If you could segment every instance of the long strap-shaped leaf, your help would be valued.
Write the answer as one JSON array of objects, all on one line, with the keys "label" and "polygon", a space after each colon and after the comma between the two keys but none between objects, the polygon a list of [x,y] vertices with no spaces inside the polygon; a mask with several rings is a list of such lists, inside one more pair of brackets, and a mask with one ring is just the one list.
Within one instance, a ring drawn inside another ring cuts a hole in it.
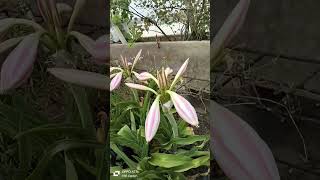
[{"label": "long strap-shaped leaf", "polygon": [[76,19],[79,14],[79,13],[84,5],[86,4],[86,0],[76,0],[76,2],[74,6],[74,9],[69,22],[68,27],[68,31],[69,33],[72,29]]},{"label": "long strap-shaped leaf", "polygon": [[104,148],[104,145],[102,145],[94,141],[73,140],[68,139],[64,140],[58,141],[56,143],[49,147],[45,154],[44,154],[34,170],[28,177],[26,180],[37,180],[41,179],[42,175],[46,168],[50,160],[57,154],[63,151],[67,151],[72,149],[87,148]]},{"label": "long strap-shaped leaf", "polygon": [[137,167],[137,163],[136,163],[129,158],[126,154],[119,149],[117,145],[111,142],[110,144],[110,148],[126,163],[131,169],[135,169]]}]

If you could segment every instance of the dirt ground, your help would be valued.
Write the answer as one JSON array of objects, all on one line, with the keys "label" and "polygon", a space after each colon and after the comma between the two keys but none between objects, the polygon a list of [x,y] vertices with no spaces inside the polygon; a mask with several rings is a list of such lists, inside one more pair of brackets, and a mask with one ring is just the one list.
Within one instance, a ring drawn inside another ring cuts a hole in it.
[{"label": "dirt ground", "polygon": [[[320,144],[319,140],[320,136],[319,102],[317,90],[316,76],[318,71],[315,65],[297,62],[286,59],[276,59],[276,57],[266,57],[262,55],[252,54],[248,55],[241,52],[236,52],[232,57],[230,64],[222,66],[213,73],[211,77],[213,89],[212,98],[238,115],[252,126],[271,149],[275,157],[282,180],[316,180],[320,179]],[[314,90],[309,90],[311,85]],[[313,83],[308,83],[311,79]]]}]

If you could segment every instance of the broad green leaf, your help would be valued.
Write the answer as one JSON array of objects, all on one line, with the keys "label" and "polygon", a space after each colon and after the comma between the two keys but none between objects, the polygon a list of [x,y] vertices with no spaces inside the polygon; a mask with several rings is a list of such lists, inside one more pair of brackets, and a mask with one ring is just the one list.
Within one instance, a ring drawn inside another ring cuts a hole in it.
[{"label": "broad green leaf", "polygon": [[153,153],[150,160],[149,159],[149,163],[155,166],[163,167],[166,168],[170,168],[179,166],[184,164],[187,163],[192,160],[192,158],[177,154],[171,154],[157,153]]},{"label": "broad green leaf", "polygon": [[175,167],[171,170],[174,170],[176,172],[184,172],[194,168],[197,168],[201,166],[209,166],[210,164],[210,156],[201,156],[201,157],[194,159],[191,161],[187,162],[184,164],[180,166]]},{"label": "broad green leaf", "polygon": [[125,126],[121,128],[117,134],[118,136],[111,139],[114,143],[115,142],[120,145],[127,147],[132,148],[134,152],[138,154],[142,158],[147,155],[148,147],[148,146],[143,137],[139,136],[140,129],[137,132],[133,131],[126,125]]},{"label": "broad green leaf", "polygon": [[109,91],[109,78],[105,75],[100,74],[86,71],[72,69],[58,68],[49,68],[48,71],[52,74],[59,79],[64,81],[70,83],[82,86],[90,87],[103,90]]},{"label": "broad green leaf", "polygon": [[173,143],[180,145],[190,145],[200,141],[207,141],[209,140],[209,136],[207,135],[192,135],[194,136],[189,136],[185,138],[177,138],[173,139]]},{"label": "broad green leaf", "polygon": [[111,142],[110,144],[110,148],[126,163],[131,169],[133,169],[137,167],[137,163],[136,163],[129,158],[126,154],[119,149],[117,145]]},{"label": "broad green leaf", "polygon": [[179,154],[193,158],[203,156],[210,156],[210,152],[208,151],[198,151],[197,148],[193,148],[189,150],[186,150],[180,149],[176,152]]}]

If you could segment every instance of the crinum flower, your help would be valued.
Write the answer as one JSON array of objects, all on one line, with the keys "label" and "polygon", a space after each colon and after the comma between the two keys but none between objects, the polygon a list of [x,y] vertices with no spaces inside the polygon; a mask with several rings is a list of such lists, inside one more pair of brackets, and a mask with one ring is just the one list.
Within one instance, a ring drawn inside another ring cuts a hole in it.
[{"label": "crinum flower", "polygon": [[[137,74],[137,73],[133,71],[134,67],[139,59],[142,51],[141,49],[136,56],[133,62],[134,63],[128,62],[127,58],[123,58],[121,55],[121,66],[117,67],[110,67],[110,78],[112,79],[110,83],[110,91],[114,91],[113,90],[118,88],[120,85],[123,77],[126,78],[132,77],[132,74]],[[115,71],[117,72],[114,72]]]},{"label": "crinum flower", "polygon": [[189,60],[188,58],[180,68],[171,84],[168,79],[168,75],[173,71],[169,68],[166,69],[162,68],[161,72],[157,71],[157,78],[152,75],[151,73],[145,72],[135,75],[138,79],[143,81],[151,79],[156,83],[158,87],[157,91],[153,89],[143,85],[130,83],[125,83],[128,87],[141,90],[145,90],[153,92],[156,96],[156,98],[152,104],[145,121],[145,137],[147,142],[151,141],[155,135],[159,126],[160,120],[160,101],[166,111],[172,107],[171,103],[173,104],[177,112],[181,118],[189,124],[193,126],[198,126],[198,117],[196,113],[195,108],[182,96],[178,94],[173,90],[178,81],[186,70]]}]

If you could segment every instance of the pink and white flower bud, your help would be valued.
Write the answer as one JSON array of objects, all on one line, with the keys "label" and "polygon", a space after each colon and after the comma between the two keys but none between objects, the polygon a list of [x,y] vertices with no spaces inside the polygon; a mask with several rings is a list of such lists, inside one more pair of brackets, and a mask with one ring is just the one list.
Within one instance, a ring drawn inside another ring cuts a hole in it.
[{"label": "pink and white flower bud", "polygon": [[31,74],[36,57],[39,40],[41,33],[35,33],[30,35],[29,35],[23,39],[19,45],[10,53],[2,65],[1,69],[0,84],[0,93],[4,93],[8,90],[13,89],[19,86],[27,80]]},{"label": "pink and white flower bud", "polygon": [[198,121],[198,117],[194,107],[183,97],[180,95],[172,91],[167,91],[169,94],[176,110],[180,117],[185,121],[190,124],[194,126],[198,126],[199,122]]},{"label": "pink and white flower bud", "polygon": [[183,64],[180,68],[175,77],[170,87],[170,90],[173,88],[182,75],[186,70],[187,67],[189,62],[189,57]]},{"label": "pink and white flower bud", "polygon": [[272,153],[267,145],[249,125],[239,117],[227,109],[218,104],[213,101],[211,101],[209,116],[211,120],[211,139],[210,137],[214,157],[227,176],[233,180],[280,180],[278,170]]},{"label": "pink and white flower bud", "polygon": [[136,76],[139,81],[146,81],[150,79],[154,80],[159,87],[159,82],[153,75],[148,72],[143,72],[139,74],[135,72],[133,72],[135,76]]},{"label": "pink and white flower bud", "polygon": [[104,90],[109,90],[110,88],[108,84],[110,83],[109,78],[102,74],[86,71],[78,70],[74,69],[60,68],[49,68],[48,71],[49,72],[57,78],[68,83],[93,88]]},{"label": "pink and white flower bud", "polygon": [[129,87],[135,89],[147,91],[150,91],[157,95],[159,94],[154,90],[146,86],[138,84],[130,83],[124,83]]},{"label": "pink and white flower bud", "polygon": [[118,72],[116,76],[115,74],[115,77],[111,80],[110,87],[110,91],[114,91],[113,90],[118,88],[119,87],[121,83],[122,77],[123,72],[119,72],[119,74]]},{"label": "pink and white flower bud", "polygon": [[151,106],[151,107],[147,115],[147,117],[145,123],[145,137],[147,142],[149,142],[152,140],[156,133],[158,129],[160,121],[160,113],[159,100],[160,96],[157,96],[157,97]]},{"label": "pink and white flower bud", "polygon": [[118,73],[114,73],[109,75],[111,76],[110,77],[111,79],[115,77]]},{"label": "pink and white flower bud", "polygon": [[250,4],[250,0],[240,0],[239,2],[228,17],[215,37],[214,36],[213,42],[211,46],[211,58],[214,59],[218,56],[221,51],[230,41],[238,32],[244,22]]},{"label": "pink and white flower bud", "polygon": [[133,69],[136,64],[140,58],[142,50],[143,49],[141,49],[136,56],[133,62],[131,69],[132,72],[133,70]]},{"label": "pink and white flower bud", "polygon": [[73,31],[69,33],[79,40],[79,42],[86,50],[88,52],[96,59],[98,60],[102,60],[106,62],[109,57],[108,49],[109,45],[107,36],[103,36],[99,38],[95,41],[89,37],[85,35],[75,31]]}]

